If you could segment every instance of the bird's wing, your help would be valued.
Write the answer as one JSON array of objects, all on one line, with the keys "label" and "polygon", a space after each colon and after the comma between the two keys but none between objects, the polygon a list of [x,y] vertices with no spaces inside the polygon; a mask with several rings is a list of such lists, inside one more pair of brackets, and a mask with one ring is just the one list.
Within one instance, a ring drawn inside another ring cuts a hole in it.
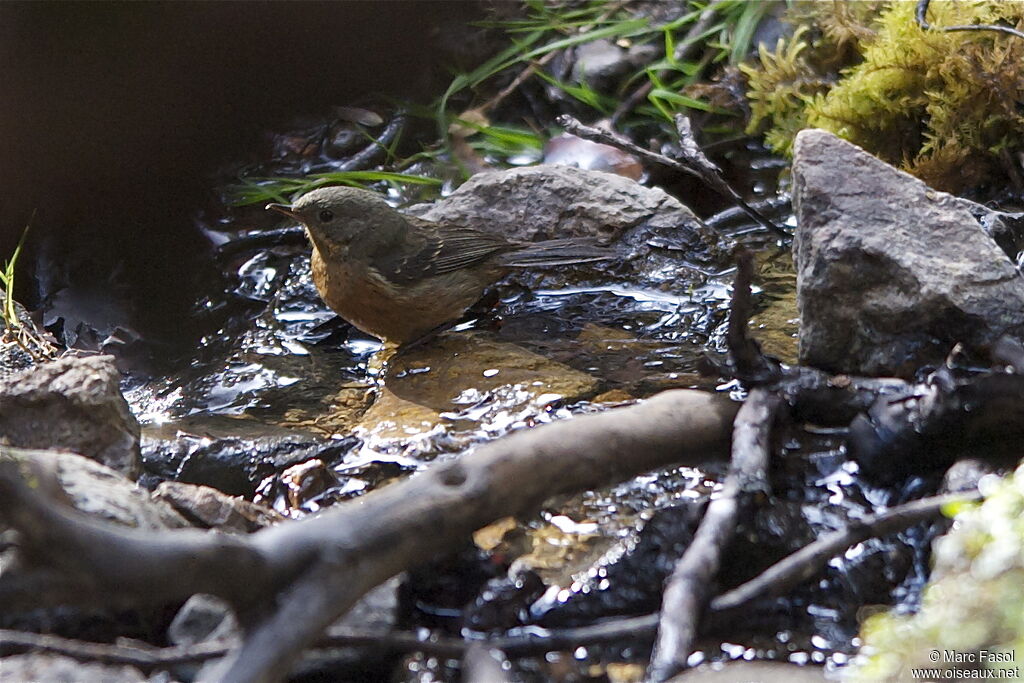
[{"label": "bird's wing", "polygon": [[516,245],[500,236],[473,229],[441,225],[410,218],[410,233],[402,248],[382,255],[376,259],[375,266],[388,279],[399,284],[408,284],[427,277],[447,273],[476,265],[496,254],[513,249]]}]

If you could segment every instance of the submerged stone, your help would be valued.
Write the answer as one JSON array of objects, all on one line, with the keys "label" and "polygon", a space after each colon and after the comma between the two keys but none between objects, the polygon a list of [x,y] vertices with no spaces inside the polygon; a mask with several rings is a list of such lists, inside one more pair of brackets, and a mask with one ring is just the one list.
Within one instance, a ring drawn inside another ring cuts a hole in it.
[{"label": "submerged stone", "polygon": [[801,362],[835,372],[909,377],[923,364],[941,362],[958,341],[972,347],[984,347],[1006,333],[1020,335],[1024,330],[1024,282],[1013,263],[979,224],[964,200],[933,189],[853,145],[823,130],[804,130],[797,137],[794,150],[793,190],[798,226],[794,243],[801,328],[799,354]]}]

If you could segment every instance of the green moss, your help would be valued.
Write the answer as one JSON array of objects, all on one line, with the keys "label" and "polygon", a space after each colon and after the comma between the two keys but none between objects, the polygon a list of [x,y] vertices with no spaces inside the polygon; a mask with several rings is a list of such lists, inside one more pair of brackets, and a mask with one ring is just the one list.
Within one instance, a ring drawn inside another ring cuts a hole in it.
[{"label": "green moss", "polygon": [[[1024,41],[1006,34],[984,31],[950,32],[924,31],[914,22],[915,3],[898,1],[884,4],[832,2],[797,7],[790,20],[804,22],[805,28],[780,41],[774,53],[762,49],[758,65],[746,65],[752,113],[751,129],[766,129],[766,141],[778,151],[788,152],[796,132],[807,126],[825,128],[902,167],[936,187],[953,191],[983,183],[1001,173],[1004,154],[1024,151]],[[931,2],[929,21],[936,26],[979,23],[1024,26],[1024,3],[989,0]]]},{"label": "green moss", "polygon": [[[993,670],[996,678],[1007,676],[1015,666],[1017,672],[1009,678],[1019,679],[1024,668],[1024,469],[1023,465],[1011,476],[993,486],[984,503],[959,512],[954,529],[936,543],[935,566],[919,612],[913,616],[882,613],[869,617],[862,626],[863,657],[851,670],[851,679],[865,681],[914,680],[912,668]],[[955,676],[939,674],[941,679]]]}]

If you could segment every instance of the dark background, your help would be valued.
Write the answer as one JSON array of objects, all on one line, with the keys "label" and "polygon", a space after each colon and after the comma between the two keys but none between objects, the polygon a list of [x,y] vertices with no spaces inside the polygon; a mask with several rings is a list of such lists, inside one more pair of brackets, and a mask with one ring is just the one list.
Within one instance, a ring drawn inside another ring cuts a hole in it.
[{"label": "dark background", "polygon": [[445,30],[477,17],[473,2],[421,2],[243,3],[0,3],[0,261],[11,253],[25,225],[32,220],[26,254],[19,265],[18,297],[30,306],[71,307],[100,328],[123,323],[149,334],[174,335],[192,302],[204,268],[213,268],[193,217],[210,196],[214,169],[252,157],[265,131],[279,129],[299,114],[323,114],[332,106],[353,103],[373,92],[424,102],[444,87],[449,76],[438,44]]}]

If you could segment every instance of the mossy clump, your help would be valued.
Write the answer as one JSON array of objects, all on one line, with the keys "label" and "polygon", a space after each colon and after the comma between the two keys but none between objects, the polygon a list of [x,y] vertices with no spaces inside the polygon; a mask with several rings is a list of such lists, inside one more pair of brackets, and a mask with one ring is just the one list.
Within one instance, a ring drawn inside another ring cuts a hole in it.
[{"label": "mossy clump", "polygon": [[[777,151],[789,153],[795,133],[805,127],[825,128],[916,175],[937,188],[954,191],[977,186],[1010,173],[1015,155],[1024,151],[1024,39],[1000,32],[923,30],[914,20],[916,3],[910,2],[836,2],[796,3],[788,18],[800,27],[789,38],[781,39],[773,52],[761,47],[759,64],[744,65],[752,114],[750,131],[766,129],[766,141]],[[928,19],[933,26],[996,24],[1024,28],[1024,2],[1000,2],[993,0],[941,0],[930,4]]]},{"label": "mossy clump", "polygon": [[925,676],[941,680],[986,677],[1020,679],[1024,670],[1024,465],[1009,477],[990,486],[984,503],[957,511],[955,528],[936,543],[932,576],[917,615],[882,613],[869,617],[862,626],[862,655],[849,672],[852,680],[872,681],[921,679],[923,674],[914,675],[913,669],[943,670]]}]

